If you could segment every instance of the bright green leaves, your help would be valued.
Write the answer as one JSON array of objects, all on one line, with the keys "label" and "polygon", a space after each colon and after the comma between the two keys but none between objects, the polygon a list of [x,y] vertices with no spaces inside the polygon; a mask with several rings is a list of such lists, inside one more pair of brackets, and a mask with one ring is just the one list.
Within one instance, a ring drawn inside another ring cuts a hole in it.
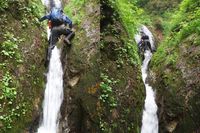
[{"label": "bright green leaves", "polygon": [[70,19],[72,19],[72,20],[74,24],[80,24],[82,19],[84,16],[83,6],[85,5],[85,0],[72,0],[65,6],[64,10],[67,15],[69,15]]},{"label": "bright green leaves", "polygon": [[136,5],[136,1],[126,0],[116,0],[114,1],[110,0],[109,2],[112,8],[113,7],[118,12],[120,20],[122,23],[128,35],[128,39],[126,39],[125,44],[126,44],[124,50],[125,48],[127,52],[126,52],[129,57],[129,62],[130,60],[131,64],[137,65],[140,64],[140,60],[138,56],[137,50],[137,46],[134,40],[134,37],[137,31],[138,27],[142,24],[150,23],[150,20],[141,8],[138,8]]},{"label": "bright green leaves", "polygon": [[7,7],[8,9],[8,0],[1,0],[0,3],[0,11],[4,11]]},{"label": "bright green leaves", "polygon": [[[27,104],[25,103],[20,103],[14,108],[10,109],[7,113],[7,114],[0,115],[0,121],[2,121],[4,126],[1,131],[6,131],[4,132],[9,131],[7,130],[13,128],[13,122],[17,119],[19,119],[19,117],[24,116],[27,112]],[[2,112],[1,109],[0,111]]]},{"label": "bright green leaves", "polygon": [[[0,102],[1,100],[0,105],[1,109],[0,112],[3,112],[4,110],[4,106],[8,105],[12,105],[15,99],[16,99],[17,91],[16,93],[16,88],[12,87],[12,83],[13,81],[11,76],[9,72],[6,72],[5,76],[4,74],[2,81],[1,79],[0,90]],[[12,120],[11,117],[10,117],[7,115],[2,115],[1,113],[0,120],[5,124],[6,128],[11,128],[11,124]]]},{"label": "bright green leaves", "polygon": [[12,82],[12,78],[9,72],[5,72],[7,73],[3,76],[2,82],[1,80],[2,84],[1,86],[2,90],[1,88],[2,94],[0,97],[1,101],[2,99],[6,99],[8,100],[8,104],[12,104],[13,100],[15,99],[17,94],[16,90],[17,89],[11,86]]},{"label": "bright green leaves", "polygon": [[22,62],[22,58],[20,52],[18,48],[18,44],[22,42],[23,40],[19,38],[14,37],[14,35],[12,33],[8,32],[4,35],[4,37],[5,41],[2,43],[1,48],[1,55],[5,57],[5,61],[7,59],[14,59],[18,61],[16,62]]},{"label": "bright green leaves", "polygon": [[112,109],[113,108],[117,106],[117,102],[115,98],[113,93],[112,86],[118,82],[119,81],[115,81],[112,79],[108,79],[110,78],[106,75],[102,73],[101,76],[102,82],[100,84],[101,94],[99,98],[103,103],[108,105],[108,107]]},{"label": "bright green leaves", "polygon": [[[110,114],[117,106],[117,100],[114,93],[112,86],[113,86],[119,82],[120,81],[115,80],[111,78],[111,79],[105,74],[101,73],[101,77],[102,81],[100,84],[100,93],[101,93],[99,98],[102,105],[103,104],[108,110]],[[113,123],[110,125],[105,121],[103,117],[100,117],[100,122],[99,124],[100,128],[103,133],[109,133],[113,132],[111,131],[111,127],[112,127],[114,123]]]},{"label": "bright green leaves", "polygon": [[144,10],[137,8],[138,7],[132,4],[127,0],[116,0],[115,5],[115,6],[119,13],[121,20],[123,23],[130,37],[133,37],[136,32],[136,30],[138,26],[141,22],[140,16],[141,18],[143,11]]},{"label": "bright green leaves", "polygon": [[[154,55],[152,60],[152,64],[154,64],[155,70],[163,63],[166,65],[176,65],[176,63],[178,59],[179,52],[179,48],[183,41],[188,37],[192,35],[200,35],[200,7],[198,6],[200,3],[199,1],[191,0],[183,0],[181,4],[180,5],[180,9],[174,13],[169,13],[168,16],[168,20],[170,20],[170,22],[163,23],[169,28],[165,28],[166,37],[165,38],[164,42],[159,46],[157,51]],[[194,43],[190,43],[193,45],[197,45],[200,40],[194,38]]]}]

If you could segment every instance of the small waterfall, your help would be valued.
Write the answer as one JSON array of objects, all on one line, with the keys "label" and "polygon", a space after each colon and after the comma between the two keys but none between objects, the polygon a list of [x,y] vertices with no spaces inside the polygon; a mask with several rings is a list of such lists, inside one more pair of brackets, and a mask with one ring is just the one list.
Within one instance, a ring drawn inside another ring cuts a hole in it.
[{"label": "small waterfall", "polygon": [[60,0],[54,0],[54,6],[58,8],[62,8],[62,6],[60,5],[62,5]]},{"label": "small waterfall", "polygon": [[48,8],[51,9],[53,7],[62,8],[62,4],[60,0],[41,0],[43,4],[44,5]]},{"label": "small waterfall", "polygon": [[151,86],[148,86],[150,85],[146,83],[147,74],[148,64],[151,59],[152,55],[153,54],[149,51],[146,51],[145,54],[145,58],[142,65],[142,69],[141,67],[143,81],[145,85],[146,91],[145,105],[144,107],[142,121],[142,126],[141,133],[158,133],[158,125],[157,110],[157,106],[155,100],[155,95],[153,90]]},{"label": "small waterfall", "polygon": [[43,106],[43,120],[38,130],[38,133],[57,133],[58,125],[59,124],[58,117],[60,109],[63,99],[63,76],[62,65],[60,59],[60,52],[56,45],[52,51],[52,55],[50,60],[49,71],[47,75],[47,81],[46,86],[44,99]]},{"label": "small waterfall", "polygon": [[[147,83],[146,82],[148,67],[149,61],[151,60],[152,54],[151,52],[147,50],[144,54],[145,59],[143,60],[142,69],[141,67],[142,74],[142,78],[145,85],[146,93],[145,103],[143,113],[142,122],[142,126],[141,133],[158,133],[158,123],[157,112],[157,108],[158,108],[155,101],[155,94],[151,86]],[[146,26],[142,26],[140,30],[143,30],[145,34],[149,36],[149,38],[151,45],[152,49],[154,49],[154,41],[152,33],[150,32]],[[141,37],[140,35],[136,35],[135,38],[136,42],[138,43],[140,41]]]},{"label": "small waterfall", "polygon": [[[60,109],[63,99],[63,72],[62,65],[60,59],[60,53],[59,49],[55,46],[52,52],[49,65],[49,70],[47,76],[47,81],[46,85],[44,98],[43,105],[43,118],[37,133],[57,133],[58,131],[59,121],[59,117]],[[53,7],[61,7],[61,3],[60,0],[42,0],[43,5],[50,9]],[[48,40],[49,40],[51,32],[49,28],[47,26],[47,36]]]}]

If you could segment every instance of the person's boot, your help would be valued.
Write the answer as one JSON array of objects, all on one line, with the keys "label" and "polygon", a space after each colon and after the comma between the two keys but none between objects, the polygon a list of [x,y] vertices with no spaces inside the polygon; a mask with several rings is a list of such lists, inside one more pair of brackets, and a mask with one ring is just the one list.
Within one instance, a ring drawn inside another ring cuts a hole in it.
[{"label": "person's boot", "polygon": [[70,40],[74,37],[75,33],[73,32],[71,32],[66,38],[65,36],[64,42],[68,44],[70,47],[71,45],[71,44]]},{"label": "person's boot", "polygon": [[69,37],[65,37],[64,39],[64,43],[68,44],[69,46],[71,44],[68,38]]},{"label": "person's boot", "polygon": [[49,47],[51,48],[49,49],[53,50],[55,46],[56,45],[53,45]]},{"label": "person's boot", "polygon": [[49,63],[49,61],[50,60],[46,59],[44,65],[45,68],[47,68]]}]

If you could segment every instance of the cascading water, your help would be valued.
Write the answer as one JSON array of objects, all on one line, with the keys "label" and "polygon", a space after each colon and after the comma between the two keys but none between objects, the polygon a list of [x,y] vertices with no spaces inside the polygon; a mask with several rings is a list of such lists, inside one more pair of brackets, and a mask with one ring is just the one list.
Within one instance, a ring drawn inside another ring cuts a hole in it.
[{"label": "cascading water", "polygon": [[[38,133],[56,133],[58,132],[59,120],[58,115],[59,117],[60,109],[63,99],[63,72],[62,65],[60,59],[60,53],[59,49],[55,46],[52,52],[49,65],[49,70],[47,76],[47,81],[45,91],[45,93],[43,105],[43,118],[39,128],[38,129]],[[53,2],[56,7],[58,6],[61,7],[61,2],[58,0],[53,1],[43,0],[42,3],[48,7],[51,2],[52,4]],[[48,27],[47,29],[47,34],[48,34],[47,38],[49,39],[50,33],[50,31]]]},{"label": "cascading water", "polygon": [[145,82],[145,81],[147,77],[147,70],[149,61],[151,60],[152,54],[150,51],[146,51],[145,54],[145,58],[142,65],[142,75],[143,81],[145,85],[146,91],[146,95],[145,104],[143,112],[142,125],[141,133],[158,133],[158,125],[157,110],[157,106],[155,100],[155,95],[153,90],[151,86]]},{"label": "cascading water", "polygon": [[[144,58],[141,70],[142,72],[142,78],[145,85],[146,91],[146,95],[144,108],[143,112],[142,123],[141,133],[158,133],[158,125],[157,110],[157,106],[155,100],[155,94],[152,88],[149,84],[146,83],[147,73],[149,61],[151,60],[152,54],[149,50],[146,50],[144,54]],[[150,32],[146,26],[142,26],[141,30],[147,35],[149,36],[149,38],[151,45],[152,49],[154,49],[154,45],[153,36],[151,32]],[[135,38],[136,42],[138,43],[140,41],[141,37],[140,35],[136,35]]]},{"label": "cascading water", "polygon": [[53,51],[52,49],[52,55],[50,60],[49,71],[47,75],[47,80],[45,92],[43,107],[43,120],[38,130],[38,133],[57,133],[58,125],[59,124],[58,117],[60,109],[63,99],[63,76],[62,65],[60,59],[60,52],[58,48],[57,47],[54,47]]},{"label": "cascading water", "polygon": [[61,8],[62,6],[60,5],[62,5],[60,0],[41,0],[43,4],[44,5],[48,8],[51,9],[53,7]]}]

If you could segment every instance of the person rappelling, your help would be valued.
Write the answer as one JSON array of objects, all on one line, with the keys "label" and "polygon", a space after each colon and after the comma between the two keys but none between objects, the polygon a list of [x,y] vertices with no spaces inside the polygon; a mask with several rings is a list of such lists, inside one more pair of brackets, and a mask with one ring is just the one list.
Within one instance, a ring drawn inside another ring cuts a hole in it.
[{"label": "person rappelling", "polygon": [[140,31],[141,37],[141,39],[139,43],[138,42],[138,47],[140,52],[144,52],[146,50],[150,50],[152,52],[151,44],[149,38],[150,37],[143,32],[145,31]]},{"label": "person rappelling", "polygon": [[50,13],[46,15],[39,19],[40,23],[41,22],[45,20],[48,20],[48,25],[51,30],[51,34],[49,40],[49,44],[47,52],[47,58],[45,63],[46,65],[46,62],[49,62],[51,53],[51,51],[55,46],[60,36],[63,35],[65,36],[64,41],[69,47],[71,44],[70,40],[74,37],[75,33],[72,30],[72,21],[64,14],[62,9],[60,8],[53,7],[50,12]]}]

